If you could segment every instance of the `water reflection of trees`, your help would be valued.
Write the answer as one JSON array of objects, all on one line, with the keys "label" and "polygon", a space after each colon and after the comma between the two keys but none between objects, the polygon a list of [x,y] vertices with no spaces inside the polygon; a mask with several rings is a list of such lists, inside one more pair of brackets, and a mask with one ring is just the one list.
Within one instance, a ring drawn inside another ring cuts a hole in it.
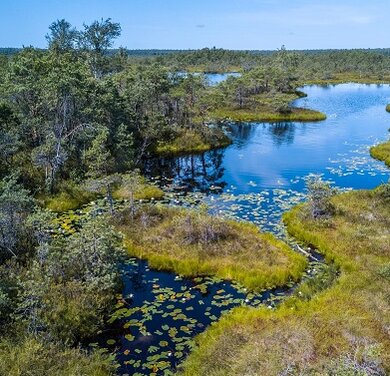
[{"label": "water reflection of trees", "polygon": [[[172,189],[189,190],[198,190],[207,193],[210,189],[223,188],[228,184],[223,180],[225,169],[223,165],[225,149],[219,149],[210,151],[205,153],[187,156],[170,158],[156,158],[145,161],[144,168],[144,173],[149,177],[158,178],[162,185],[171,187]],[[242,148],[254,137],[255,132],[258,127],[262,127],[262,134],[264,135],[268,133],[276,146],[280,146],[283,144],[291,144],[294,142],[295,130],[295,124],[287,122],[267,124],[244,123],[231,125],[229,131],[234,143],[235,147]]]},{"label": "water reflection of trees", "polygon": [[268,130],[271,136],[273,141],[276,146],[281,146],[282,144],[286,144],[288,145],[293,143],[294,142],[295,134],[295,124],[290,122],[280,122],[276,123],[273,123],[269,125]]},{"label": "water reflection of trees", "polygon": [[295,132],[295,124],[290,122],[279,122],[275,123],[242,123],[232,124],[229,129],[230,135],[234,141],[235,146],[240,149],[244,148],[254,136],[256,131],[260,126],[264,133],[266,132],[270,134],[273,141],[276,146],[280,146],[283,144],[291,144],[294,142]]},{"label": "water reflection of trees", "polygon": [[259,124],[251,123],[234,123],[229,126],[229,133],[230,137],[234,140],[234,143],[236,147],[241,149],[241,148],[245,147],[248,142],[253,136],[257,126],[258,128]]},{"label": "water reflection of trees", "polygon": [[199,190],[206,193],[210,188],[217,187],[224,188],[227,184],[222,180],[224,173],[223,161],[224,153],[224,149],[214,150],[202,154],[172,158],[157,158],[146,161],[144,166],[145,174],[150,177],[160,177],[161,183],[163,185],[171,184],[173,187]]}]

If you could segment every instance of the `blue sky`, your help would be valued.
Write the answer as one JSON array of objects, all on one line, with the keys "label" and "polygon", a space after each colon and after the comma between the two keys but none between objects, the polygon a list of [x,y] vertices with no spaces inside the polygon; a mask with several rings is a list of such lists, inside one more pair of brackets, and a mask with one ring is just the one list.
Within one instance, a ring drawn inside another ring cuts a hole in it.
[{"label": "blue sky", "polygon": [[96,19],[111,18],[122,25],[122,34],[115,45],[132,49],[155,48],[181,49],[211,47],[219,47],[233,49],[277,49],[283,44],[290,49],[323,48],[367,48],[390,47],[390,28],[389,24],[390,0],[221,0],[0,0],[0,47],[20,47],[24,45],[46,47],[45,35],[51,22],[57,19],[64,18],[78,28]]}]

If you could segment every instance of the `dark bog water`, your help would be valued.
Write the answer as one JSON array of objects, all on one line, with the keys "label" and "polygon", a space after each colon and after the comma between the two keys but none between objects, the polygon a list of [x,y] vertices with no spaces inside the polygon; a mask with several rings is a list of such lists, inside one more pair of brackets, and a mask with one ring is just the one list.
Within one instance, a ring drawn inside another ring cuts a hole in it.
[{"label": "dark bog water", "polygon": [[[192,206],[205,201],[209,206],[211,212],[252,221],[264,229],[272,231],[280,236],[284,234],[280,222],[281,214],[304,198],[305,177],[312,173],[321,174],[340,188],[372,188],[388,180],[388,171],[383,164],[370,158],[369,147],[379,141],[385,140],[390,123],[390,115],[385,112],[385,105],[390,102],[390,86],[347,84],[327,87],[312,86],[303,88],[309,98],[297,100],[296,105],[317,109],[326,113],[328,117],[327,121],[312,123],[274,123],[229,124],[228,129],[233,139],[233,144],[227,148],[193,156],[150,161],[146,167],[147,174],[162,185],[169,193],[169,203]],[[241,288],[222,281],[209,278],[189,281],[173,274],[149,270],[145,262],[134,261],[124,266],[124,286],[123,297],[118,300],[117,310],[112,325],[98,341],[116,352],[120,365],[119,373],[132,375],[171,374],[171,369],[181,362],[193,345],[193,337],[215,321],[225,312],[233,307],[248,304],[255,306],[265,304],[271,308],[284,296],[291,291],[292,285],[257,295],[250,294]],[[307,276],[317,273],[323,265],[313,262],[309,268]]]},{"label": "dark bog water", "polygon": [[293,290],[290,286],[265,291],[261,294],[252,294],[241,288],[221,280],[210,278],[197,278],[193,280],[183,279],[173,274],[149,270],[147,263],[134,260],[132,264],[124,266],[124,276],[125,286],[123,292],[123,297],[118,302],[114,325],[100,340],[100,344],[116,352],[120,366],[120,374],[137,374],[148,375],[154,372],[158,374],[172,374],[172,369],[180,363],[194,345],[193,337],[234,307],[245,305],[250,305],[254,307],[264,304],[271,310],[280,300]]}]

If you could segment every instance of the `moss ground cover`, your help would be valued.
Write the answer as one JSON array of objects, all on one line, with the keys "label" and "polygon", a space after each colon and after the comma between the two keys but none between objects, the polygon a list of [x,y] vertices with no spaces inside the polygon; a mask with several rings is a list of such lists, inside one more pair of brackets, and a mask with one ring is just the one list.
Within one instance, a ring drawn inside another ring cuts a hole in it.
[{"label": "moss ground cover", "polygon": [[131,255],[143,259],[147,259],[151,267],[160,270],[169,270],[184,276],[210,275],[225,279],[237,281],[253,291],[283,285],[291,281],[300,280],[308,261],[302,256],[296,253],[283,243],[277,240],[271,234],[261,234],[255,225],[228,221],[209,216],[201,212],[192,212],[160,206],[146,206],[138,210],[132,220],[130,212],[125,212],[115,220],[115,227],[125,234],[127,248]]},{"label": "moss ground cover", "polygon": [[390,235],[390,200],[385,186],[373,191],[353,191],[336,196],[333,200],[336,215],[324,222],[308,218],[306,206],[299,206],[284,216],[289,232],[303,242],[313,244],[340,270],[340,276],[331,288],[313,295],[309,302],[305,297],[307,291],[298,291],[276,311],[242,308],[227,316],[198,338],[198,346],[185,363],[181,373],[185,375],[228,375],[257,374],[274,375],[282,373],[312,375],[366,375],[370,366],[372,374],[384,375],[390,369],[388,328],[390,323],[390,306],[388,298],[390,291],[389,277]]}]

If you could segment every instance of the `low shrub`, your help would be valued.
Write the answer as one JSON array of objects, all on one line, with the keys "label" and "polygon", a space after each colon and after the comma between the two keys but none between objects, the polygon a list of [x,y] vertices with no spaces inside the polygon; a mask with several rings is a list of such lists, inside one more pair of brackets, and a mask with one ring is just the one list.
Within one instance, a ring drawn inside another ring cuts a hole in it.
[{"label": "low shrub", "polygon": [[12,338],[2,337],[0,340],[0,375],[9,376],[20,376],[24,375],[33,376],[41,376],[45,375],[56,376],[79,376],[84,375],[105,376],[114,375],[116,368],[113,357],[106,354],[100,350],[88,353],[79,349],[74,349],[66,348],[56,344],[42,341],[32,336],[17,338]]}]

